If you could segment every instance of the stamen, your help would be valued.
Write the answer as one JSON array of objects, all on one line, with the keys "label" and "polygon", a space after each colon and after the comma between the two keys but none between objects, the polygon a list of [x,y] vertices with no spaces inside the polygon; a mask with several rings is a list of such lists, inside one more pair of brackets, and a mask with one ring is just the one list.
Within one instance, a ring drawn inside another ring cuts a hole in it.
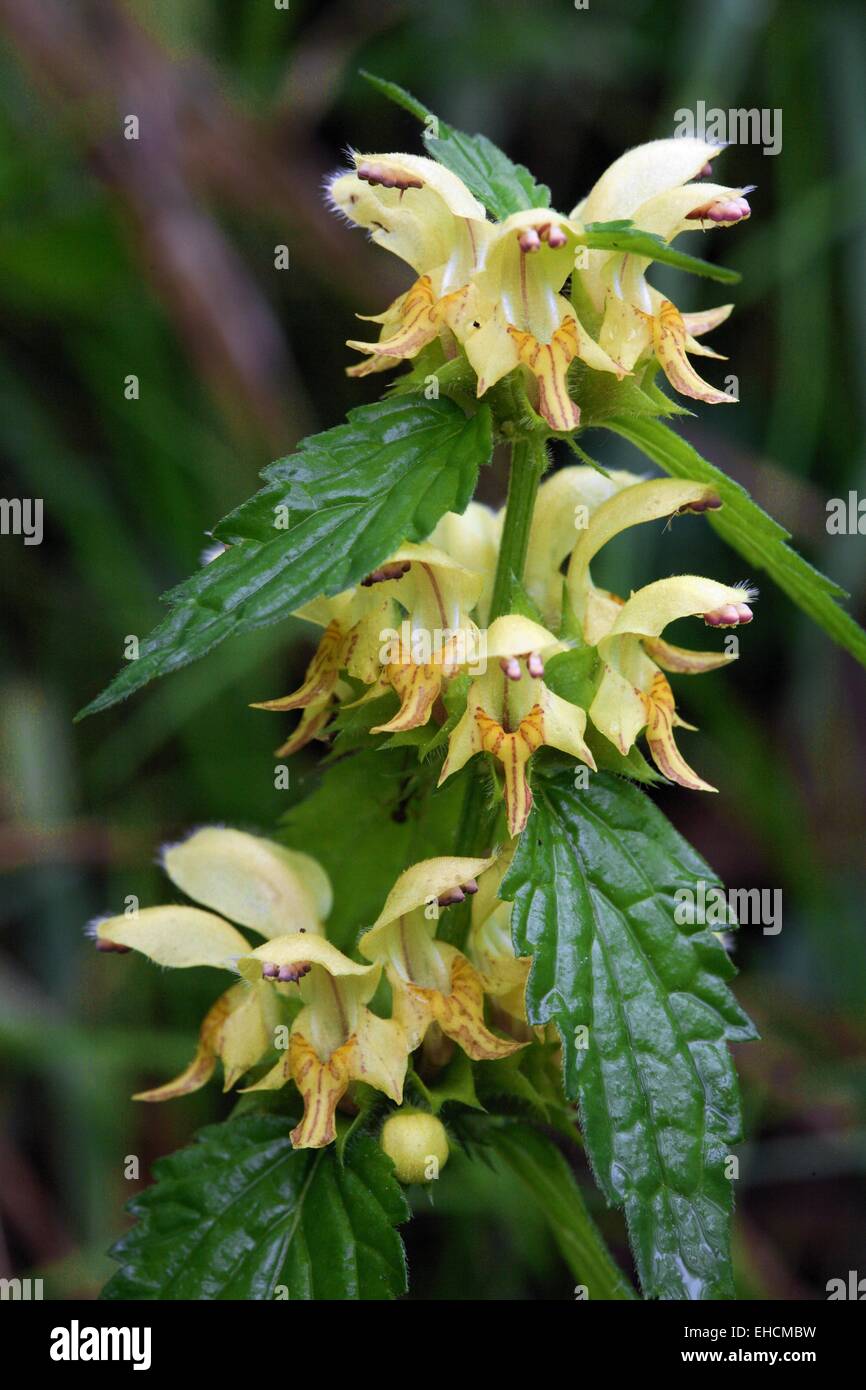
[{"label": "stamen", "polygon": [[439,907],[446,907],[463,901],[465,896],[463,890],[458,886],[440,895],[437,900]]},{"label": "stamen", "polygon": [[424,188],[424,182],[416,176],[405,171],[386,170],[383,166],[365,163],[357,167],[357,176],[363,181],[367,182],[372,186],[380,185],[387,188],[398,188],[402,191],[408,188]]},{"label": "stamen", "polygon": [[541,247],[541,240],[537,231],[531,228],[524,231],[518,235],[518,242],[521,250],[525,253],[533,253],[539,251]]},{"label": "stamen", "polygon": [[274,963],[268,962],[264,962],[262,966],[262,972],[263,978],[277,978],[279,967]]},{"label": "stamen", "polygon": [[551,225],[547,239],[550,247],[555,249],[565,245],[568,239],[566,234],[560,227]]},{"label": "stamen", "polygon": [[544,672],[544,664],[541,656],[534,652],[529,654],[527,661],[527,667],[529,675],[537,679],[543,678]]},{"label": "stamen", "polygon": [[721,499],[715,495],[704,499],[699,499],[695,501],[684,505],[677,509],[677,515],[688,514],[686,513],[700,514],[704,512],[721,508],[723,504]]},{"label": "stamen", "polygon": [[360,581],[362,587],[370,587],[377,583],[400,579],[411,569],[411,560],[402,562],[395,562],[384,565],[370,574]]},{"label": "stamen", "polygon": [[132,948],[124,945],[101,938],[97,938],[95,944],[98,951],[109,953],[125,954],[130,952]]},{"label": "stamen", "polygon": [[[710,220],[716,223],[723,223],[732,224],[749,217],[751,213],[750,206],[745,196],[739,196],[728,200],[718,200],[703,205],[686,214],[687,220]],[[749,186],[743,192],[751,192],[755,186]]]},{"label": "stamen", "polygon": [[726,605],[716,610],[703,614],[705,625],[713,627],[726,627],[746,624],[752,621],[753,615],[751,608],[744,603]]},{"label": "stamen", "polygon": [[283,965],[279,967],[277,977],[280,982],[297,982],[303,977],[309,973],[312,967],[310,963],[305,962],[301,962],[294,965]]},{"label": "stamen", "polygon": [[478,890],[478,884],[476,879],[473,878],[466,881],[462,886],[464,893],[470,895],[474,895]]},{"label": "stamen", "polygon": [[516,657],[500,658],[500,667],[508,679],[517,681],[521,678],[521,670],[519,662]]},{"label": "stamen", "polygon": [[696,177],[702,178],[711,176],[712,172],[712,166],[710,162],[706,162],[703,166]]}]

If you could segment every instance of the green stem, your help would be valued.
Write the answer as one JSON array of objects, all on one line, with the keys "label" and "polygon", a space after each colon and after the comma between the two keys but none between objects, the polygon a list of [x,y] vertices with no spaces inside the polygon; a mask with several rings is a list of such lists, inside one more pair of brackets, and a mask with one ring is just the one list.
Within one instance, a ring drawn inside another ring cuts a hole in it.
[{"label": "green stem", "polygon": [[498,1130],[495,1135],[495,1147],[524,1185],[528,1197],[535,1201],[549,1223],[551,1231],[574,1278],[587,1289],[591,1300],[630,1300],[635,1298],[634,1290],[615,1262],[586,1207],[580,1190],[563,1155],[542,1134],[526,1125],[517,1123]]},{"label": "green stem", "polygon": [[513,579],[522,580],[535,502],[539,484],[548,462],[544,439],[539,436],[530,436],[513,444],[507,502],[490,613],[490,622],[509,611]]}]

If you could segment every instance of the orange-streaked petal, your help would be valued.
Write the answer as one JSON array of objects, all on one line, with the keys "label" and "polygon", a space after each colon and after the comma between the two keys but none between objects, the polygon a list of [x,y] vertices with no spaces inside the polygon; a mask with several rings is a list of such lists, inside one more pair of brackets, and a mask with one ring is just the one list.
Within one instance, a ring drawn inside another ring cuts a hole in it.
[{"label": "orange-streaked petal", "polygon": [[544,742],[543,727],[543,712],[540,705],[535,705],[521,721],[516,732],[506,732],[499,723],[479,709],[475,714],[482,749],[492,754],[502,764],[505,776],[505,790],[506,810],[509,834],[514,837],[524,829],[532,806],[532,795],[528,778],[528,763],[531,756]]},{"label": "orange-streaked petal", "polygon": [[653,319],[653,335],[656,355],[668,379],[674,388],[683,395],[709,403],[734,403],[736,398],[716,389],[702,379],[690,364],[686,352],[687,331],[681,315],[675,306],[666,299],[662,303],[659,313]]},{"label": "orange-streaked petal", "polygon": [[290,1037],[289,1056],[289,1070],[304,1102],[304,1113],[301,1121],[291,1133],[291,1139],[295,1148],[322,1148],[336,1139],[335,1113],[337,1105],[347,1089],[351,1076],[351,1062],[356,1040],[352,1037],[323,1062],[308,1039],[296,1028]]},{"label": "orange-streaked petal", "polygon": [[216,1000],[206,1015],[201,1025],[197,1050],[190,1064],[174,1079],[156,1088],[135,1094],[131,1099],[148,1102],[161,1102],[194,1092],[206,1084],[213,1074],[219,1049],[219,1043],[223,1028],[232,1011],[235,985]]},{"label": "orange-streaked petal", "polygon": [[341,652],[345,635],[338,621],[332,621],[323,634],[316,652],[307,669],[304,682],[298,689],[287,696],[272,700],[255,703],[250,707],[275,711],[287,711],[309,707],[332,693],[337,682],[341,665]]},{"label": "orange-streaked petal", "polygon": [[500,1038],[489,1030],[484,1022],[484,993],[480,976],[465,956],[459,951],[440,946],[442,954],[451,954],[451,993],[446,995],[431,990],[433,1015],[445,1034],[460,1046],[469,1058],[476,1061],[501,1059],[512,1054],[524,1045],[511,1039]]},{"label": "orange-streaked petal", "polygon": [[550,343],[542,344],[531,334],[509,325],[508,332],[516,344],[519,360],[534,376],[538,384],[538,412],[555,431],[571,431],[579,426],[580,410],[568,393],[567,368],[578,352],[578,329],[574,318],[567,317],[553,335]]},{"label": "orange-streaked petal", "polygon": [[333,708],[331,699],[328,698],[320,704],[308,706],[304,711],[292,735],[274,751],[274,757],[288,757],[300,750],[310,742],[323,734],[331,719]]},{"label": "orange-streaked petal", "polygon": [[429,719],[432,708],[440,692],[443,678],[442,666],[408,663],[404,665],[391,664],[386,668],[385,677],[400,699],[400,708],[390,721],[370,729],[372,733],[388,732],[393,733],[402,732],[425,725]]},{"label": "orange-streaked petal", "polygon": [[648,717],[646,736],[649,749],[654,762],[663,775],[672,781],[688,789],[699,791],[716,792],[716,788],[702,780],[685,761],[679,751],[673,736],[674,698],[669,683],[660,671],[655,678],[649,695],[645,697]]}]

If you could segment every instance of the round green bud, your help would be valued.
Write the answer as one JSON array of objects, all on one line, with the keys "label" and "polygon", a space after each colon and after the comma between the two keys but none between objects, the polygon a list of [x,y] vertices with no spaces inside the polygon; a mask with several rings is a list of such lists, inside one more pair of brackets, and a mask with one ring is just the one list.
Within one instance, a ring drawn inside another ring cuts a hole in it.
[{"label": "round green bud", "polygon": [[383,1127],[380,1138],[381,1147],[394,1163],[396,1177],[404,1184],[428,1182],[436,1178],[449,1157],[449,1145],[445,1128],[439,1119],[426,1112],[400,1110],[389,1117]]}]

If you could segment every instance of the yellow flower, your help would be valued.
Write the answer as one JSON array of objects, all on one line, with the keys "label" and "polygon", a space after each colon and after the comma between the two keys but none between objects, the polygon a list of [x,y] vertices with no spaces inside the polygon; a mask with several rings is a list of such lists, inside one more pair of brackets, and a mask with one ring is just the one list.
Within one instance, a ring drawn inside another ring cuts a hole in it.
[{"label": "yellow flower", "polygon": [[[99,949],[111,951],[137,950],[161,966],[180,968],[208,965],[236,973],[235,961],[250,950],[249,942],[232,922],[269,937],[290,929],[307,941],[318,935],[331,906],[331,888],[325,871],[310,857],[240,831],[209,826],[163,852],[163,864],[172,882],[190,897],[222,914],[187,906],[153,907],[95,922],[91,930]],[[278,1020],[277,1001],[271,989],[258,981],[251,984],[242,981],[232,985],[213,1005],[202,1023],[196,1057],[174,1081],[133,1097],[145,1101],[163,1101],[197,1090],[210,1079],[218,1057],[224,1067],[224,1089],[228,1089],[273,1046],[273,1029]]]},{"label": "yellow flower", "polygon": [[290,738],[275,751],[275,756],[287,756],[296,752],[312,739],[324,735],[338,701],[346,701],[352,689],[339,675],[345,669],[367,683],[376,679],[379,671],[378,652],[381,640],[379,633],[397,620],[399,610],[394,595],[394,583],[409,567],[408,562],[400,562],[392,567],[386,566],[366,583],[331,598],[320,597],[298,610],[295,616],[303,618],[325,629],[315,654],[306,671],[304,680],[298,689],[283,697],[255,703],[251,707],[279,712],[302,710],[301,720]]},{"label": "yellow flower", "polygon": [[586,712],[551,692],[544,683],[544,659],[566,649],[551,633],[532,620],[510,614],[494,621],[487,633],[487,670],[469,689],[466,711],[450,735],[447,757],[441,773],[440,783],[465,765],[475,754],[483,751],[493,754],[504,771],[506,812],[509,834],[514,837],[524,829],[533,801],[527,771],[530,757],[543,744],[566,752],[595,768],[593,756],[585,742]]},{"label": "yellow flower", "polygon": [[276,937],[238,960],[238,970],[253,988],[280,989],[280,982],[295,981],[304,1005],[293,1022],[284,1055],[268,1073],[247,1090],[274,1090],[293,1080],[304,1102],[304,1116],[290,1137],[296,1148],[321,1148],[334,1140],[336,1107],[353,1079],[373,1086],[400,1104],[409,1048],[405,1031],[397,1020],[381,1018],[366,1007],[379,982],[381,967],[357,964],[322,937],[293,933]]},{"label": "yellow flower", "polygon": [[[376,341],[350,340],[348,345],[366,355],[366,362],[349,370],[354,376],[389,369],[439,339],[448,358],[462,347],[476,374],[478,397],[518,366],[533,384],[535,407],[555,432],[578,427],[581,411],[568,392],[568,367],[577,357],[594,370],[624,375],[653,352],[677,391],[713,403],[734,399],[704,382],[689,364],[687,353],[716,356],[696,339],[725,320],[731,305],[686,316],[646,283],[647,257],[585,250],[584,224],[626,219],[669,242],[682,231],[738,222],[751,215],[744,189],[690,180],[707,173],[720,148],[698,140],[678,139],[646,143],[617,159],[568,218],[547,208],[522,211],[495,225],[458,177],[428,158],[402,154],[354,155],[355,171],[335,176],[330,185],[331,203],[355,225],[368,229],[373,240],[408,263],[417,276],[410,288],[373,320],[381,326]],[[576,307],[584,295],[602,320],[598,342],[587,332]],[[561,292],[571,276],[575,287],[571,302]]]},{"label": "yellow flower", "polygon": [[481,634],[470,614],[478,601],[486,580],[434,544],[403,545],[386,563],[354,589],[332,599],[318,599],[297,614],[327,627],[301,687],[286,697],[255,704],[254,708],[282,711],[303,709],[300,727],[276,754],[291,754],[323,729],[339,695],[345,700],[350,688],[339,680],[343,670],[370,687],[356,704],[377,698],[391,688],[397,693],[401,707],[392,719],[374,728],[372,732],[399,732],[426,724],[443,684],[460,667],[478,662]]},{"label": "yellow flower", "polygon": [[483,576],[471,571],[432,544],[402,546],[394,560],[406,566],[406,572],[395,588],[402,615],[398,627],[379,630],[379,671],[370,689],[362,697],[362,703],[375,698],[392,688],[401,703],[395,716],[370,731],[396,733],[425,725],[444,684],[463,666],[476,666],[482,653],[482,636],[470,614],[478,602],[483,586]]},{"label": "yellow flower", "polygon": [[435,938],[439,909],[477,891],[477,878],[495,862],[493,858],[440,857],[419,862],[399,876],[378,919],[360,940],[359,949],[366,958],[383,964],[393,993],[393,1017],[401,1022],[413,1051],[434,1024],[473,1060],[493,1060],[510,1055],[522,1044],[493,1035],[484,1022],[482,980],[465,955],[452,946]]},{"label": "yellow flower", "polygon": [[[745,189],[691,180],[708,173],[721,148],[696,139],[678,138],[651,142],[627,152],[605,171],[585,200],[572,211],[571,217],[585,223],[630,219],[639,229],[656,234],[668,243],[683,231],[735,224],[751,216]],[[709,403],[728,403],[735,398],[708,385],[693,369],[686,354],[719,356],[697,342],[697,337],[722,323],[731,312],[731,304],[685,316],[645,281],[650,261],[643,257],[590,250],[576,278],[603,319],[599,337],[601,347],[629,371],[642,359],[654,353],[676,391]]]},{"label": "yellow flower", "polygon": [[667,778],[693,790],[715,791],[688,766],[677,748],[673,732],[674,726],[689,728],[676,713],[674,697],[664,671],[694,674],[718,668],[737,658],[730,652],[694,652],[670,645],[661,638],[665,628],[678,618],[700,615],[709,626],[736,626],[751,622],[753,590],[723,585],[713,580],[691,575],[661,579],[640,589],[626,601],[593,586],[588,566],[603,544],[628,527],[681,512],[704,512],[722,505],[710,486],[672,478],[642,482],[611,497],[597,509],[573,551],[568,572],[568,593],[574,613],[581,624],[585,641],[596,647],[602,664],[602,677],[589,709],[590,721],[625,755],[644,728],[652,759]]},{"label": "yellow flower", "polygon": [[378,341],[372,343],[351,341],[349,345],[368,355],[367,363],[350,371],[353,376],[388,369],[402,359],[414,357],[425,345],[440,335],[461,333],[471,309],[472,278],[480,266],[491,230],[483,206],[471,195],[458,177],[429,158],[399,154],[365,156],[354,154],[355,172],[336,176],[328,188],[333,206],[354,224],[370,230],[372,240],[411,265],[418,279],[381,315],[370,320],[382,324]]},{"label": "yellow flower", "polygon": [[474,320],[463,338],[467,358],[478,376],[477,392],[479,396],[520,364],[535,379],[538,411],[555,431],[567,431],[578,427],[580,410],[568,394],[567,371],[573,359],[580,358],[591,368],[624,376],[623,367],[596,344],[582,325],[572,304],[560,292],[574,267],[577,242],[576,229],[568,219],[548,210],[532,210],[512,215],[496,228],[488,244],[484,265],[475,278]]},{"label": "yellow flower", "polygon": [[519,364],[535,382],[537,409],[555,431],[575,428],[580,412],[567,393],[566,372],[576,356],[595,369],[623,374],[621,368],[587,334],[572,304],[560,294],[573,269],[577,242],[574,224],[548,208],[520,212],[495,225],[487,221],[485,211],[456,176],[429,159],[402,154],[355,156],[356,172],[337,176],[329,186],[332,202],[350,221],[371,231],[372,239],[408,263],[419,278],[376,320],[382,327],[377,341],[350,340],[348,345],[369,356],[365,365],[350,370],[357,375],[392,367],[440,337],[449,357],[462,345],[476,374],[479,397]]}]

